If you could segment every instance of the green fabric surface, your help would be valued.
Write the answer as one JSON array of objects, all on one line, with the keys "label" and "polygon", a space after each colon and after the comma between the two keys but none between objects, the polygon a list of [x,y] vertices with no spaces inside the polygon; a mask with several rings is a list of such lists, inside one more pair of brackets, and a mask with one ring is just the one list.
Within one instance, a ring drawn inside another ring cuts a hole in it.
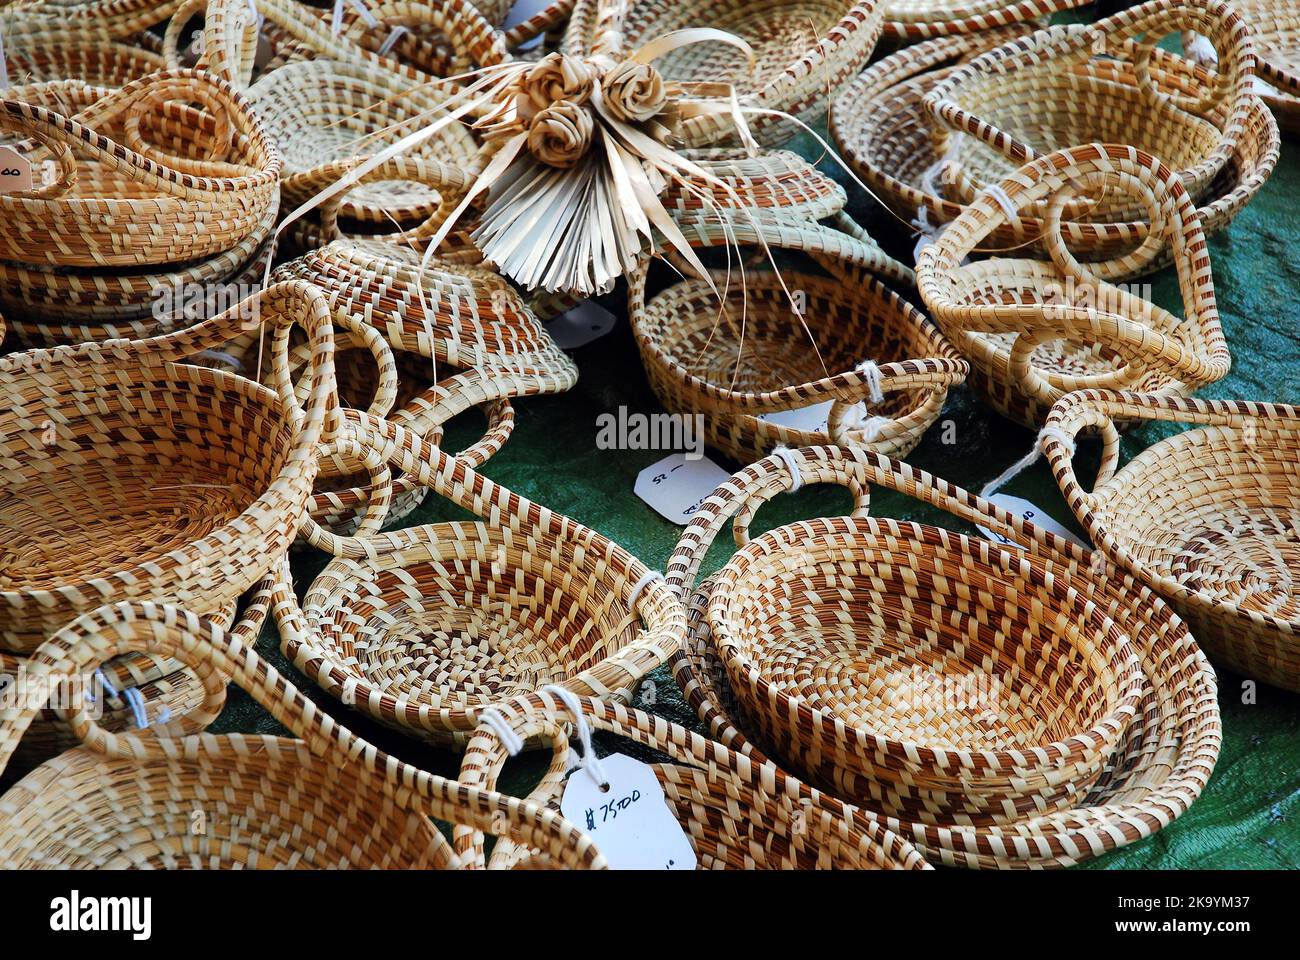
[{"label": "green fabric surface", "polygon": [[[517,401],[517,427],[512,438],[482,472],[499,483],[608,535],[653,568],[663,569],[681,531],[633,495],[637,472],[666,455],[663,451],[604,451],[596,449],[597,416],[622,406],[648,413],[661,411],[648,387],[628,324],[623,318],[610,335],[574,352],[582,379],[569,395]],[[1260,684],[1255,705],[1242,704],[1242,678],[1221,670],[1219,680],[1225,742],[1215,773],[1202,797],[1186,815],[1154,837],[1087,864],[1084,868],[1300,868],[1300,697]],[[1270,182],[1229,228],[1210,239],[1218,304],[1234,361],[1230,376],[1200,393],[1205,397],[1300,402],[1295,378],[1300,369],[1300,224],[1295,201],[1300,192],[1300,145],[1284,141],[1283,158]],[[954,421],[957,443],[945,446],[936,425],[907,459],[912,465],[974,490],[1030,449],[1034,435],[985,409],[964,386],[953,391],[939,422]],[[376,724],[327,697],[283,660],[273,626],[267,625],[258,648],[328,712],[384,748],[431,771],[454,776],[459,758]],[[844,513],[850,503],[844,491],[816,488],[777,499],[759,512],[755,532],[803,517]],[[828,161],[821,168],[848,186],[851,212],[896,257],[910,263],[913,240]],[[1026,498],[1078,530],[1045,464],[1041,461],[1004,490]],[[216,730],[282,733],[277,724],[241,692],[234,692]],[[959,520],[897,494],[876,492],[874,513],[961,528]],[[699,730],[665,666],[652,674],[657,696],[652,711]],[[532,754],[510,764],[501,786],[511,792],[523,792],[541,769],[541,758]],[[465,517],[463,512],[432,495],[402,526]],[[1147,424],[1125,435],[1125,459],[1179,427]],[[1149,278],[1158,304],[1182,312],[1174,273],[1169,269]],[[294,559],[295,584],[301,595],[326,560],[319,553],[303,552]],[[483,428],[475,413],[450,426],[447,449],[460,449]],[[1088,477],[1099,459],[1094,443],[1082,441],[1077,467]],[[717,568],[727,557],[727,539],[712,550],[704,572]],[[625,318],[622,286],[601,302]],[[806,136],[792,146],[810,158],[823,152]],[[739,467],[710,451],[710,457],[729,470]],[[630,748],[604,738],[604,749]]]}]

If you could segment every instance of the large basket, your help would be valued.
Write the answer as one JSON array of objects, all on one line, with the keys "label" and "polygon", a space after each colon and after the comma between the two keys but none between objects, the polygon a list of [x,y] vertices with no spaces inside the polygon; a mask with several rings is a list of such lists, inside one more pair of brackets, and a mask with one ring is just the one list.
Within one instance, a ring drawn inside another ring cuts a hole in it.
[{"label": "large basket", "polygon": [[[757,4],[733,0],[723,2],[687,3],[668,0],[578,0],[565,40],[575,53],[618,51],[628,56],[643,45],[674,31],[698,27],[719,29],[743,38],[755,50],[754,70],[748,70],[744,53],[725,43],[700,43],[679,48],[654,62],[666,80],[698,86],[701,96],[726,99],[732,86],[745,109],[755,111],[744,118],[754,136],[764,145],[777,145],[798,133],[798,126],[767,111],[785,112],[810,122],[824,109],[827,92],[865,65],[880,35],[882,21],[876,0],[773,0]],[[736,135],[734,119],[725,112],[696,115],[683,121],[675,132],[684,146],[701,147],[723,143]]]},{"label": "large basket", "polygon": [[[690,589],[702,553],[695,544],[709,538],[726,517],[717,507],[737,498],[746,487],[759,499],[828,477],[843,483],[845,473],[865,490],[868,483],[899,489],[970,523],[979,523],[1026,549],[1006,548],[934,528],[862,516],[867,502],[859,498],[855,522],[885,535],[892,530],[891,552],[906,544],[936,553],[964,546],[1003,564],[1012,576],[1040,578],[1086,594],[1130,638],[1139,655],[1142,689],[1136,710],[1103,771],[1077,805],[1050,813],[1029,813],[1005,823],[976,825],[954,819],[929,822],[909,817],[883,817],[884,824],[916,843],[935,864],[989,868],[1039,868],[1071,865],[1148,837],[1180,816],[1199,795],[1213,770],[1221,739],[1214,674],[1180,619],[1142,583],[1097,561],[1096,555],[925,473],[865,451],[846,452],[824,449],[797,451],[792,458],[770,458],[736,475],[714,495],[712,509],[687,530],[669,568],[670,583],[684,592]],[[783,744],[769,743],[749,717],[748,695],[732,685],[731,674],[711,628],[709,609],[721,601],[712,578],[690,597],[687,642],[673,662],[674,675],[711,737],[760,764]],[[828,711],[812,710],[778,719],[824,730],[817,752],[786,757],[800,767],[841,747],[849,733]],[[752,497],[742,508],[736,523],[742,541],[757,504]],[[869,782],[861,794],[845,794],[870,810],[880,808]],[[918,586],[931,580],[928,574],[912,589],[912,606],[927,596]],[[904,710],[898,698],[881,689],[878,696]],[[916,616],[899,617],[900,631]]]},{"label": "large basket", "polygon": [[[963,380],[968,369],[954,349],[921,313],[870,275],[851,283],[803,272],[712,271],[712,282],[723,295],[722,310],[713,288],[701,278],[686,279],[649,298],[646,293],[648,262],[629,277],[630,320],[652,388],[667,411],[684,416],[703,415],[706,442],[736,460],[749,461],[778,445],[828,442],[862,443],[901,456],[912,450],[943,407],[949,387]],[[770,247],[791,245],[841,272],[853,267],[870,269],[878,260],[878,248],[840,231],[792,221],[764,220],[751,237],[743,232],[754,225],[739,217],[726,231],[698,231],[693,239],[714,244],[763,238]],[[785,424],[767,416],[826,404],[824,426],[817,416]]]},{"label": "large basket", "polygon": [[[178,263],[219,255],[254,233],[277,198],[280,163],[278,152],[243,99],[226,84],[197,71],[167,71],[138,80],[106,95],[70,118],[47,108],[14,100],[0,101],[0,130],[35,141],[28,155],[34,161],[53,158],[55,171],[29,192],[0,195],[0,259],[35,265],[104,268]],[[208,136],[185,135],[170,119],[179,117]]]},{"label": "large basket", "polygon": [[[1201,201],[1240,143],[1253,98],[1254,53],[1247,26],[1231,7],[1220,0],[1151,0],[1095,24],[1051,27],[1002,46],[953,71],[924,96],[924,106],[938,122],[935,153],[944,158],[942,175],[955,200],[965,201],[1015,168],[1043,154],[1089,142],[1121,143],[1161,158],[1179,176],[1195,201]],[[1205,34],[1220,52],[1219,69],[1201,88],[1188,92],[1161,89],[1151,64],[1157,38],[1189,28]],[[1066,212],[1072,219],[1085,212],[1094,218],[1123,221],[1138,218],[1145,212],[1127,196],[1076,199]],[[1113,66],[1116,57],[1130,65],[1131,74]]]},{"label": "large basket", "polygon": [[[589,697],[576,700],[591,728],[616,735],[635,748],[667,754],[668,761],[653,764],[669,805],[696,853],[698,869],[926,869],[927,865],[913,846],[861,811],[808,787],[770,763],[759,764],[678,725],[622,705]],[[529,798],[557,810],[571,763],[565,709],[552,692],[545,691],[504,705],[501,718],[521,739],[548,739],[554,752],[550,768]],[[507,750],[493,729],[482,726],[468,747],[459,775],[462,785],[492,790],[507,758]],[[526,869],[547,865],[549,858],[541,851],[509,840],[498,841],[486,866]],[[472,867],[485,865],[482,833],[461,826],[453,833],[456,849]]]},{"label": "large basket", "polygon": [[[305,622],[285,613],[281,622],[285,653],[324,689],[388,724],[415,731],[429,740],[463,745],[484,709],[549,683],[560,683],[580,694],[629,699],[643,676],[666,660],[681,641],[684,613],[670,590],[637,559],[595,531],[507,491],[421,439],[389,423],[349,412],[346,421],[359,445],[373,447],[392,464],[441,495],[484,518],[482,522],[437,524],[329,544],[338,557],[319,575],[304,599]],[[295,606],[292,590],[282,585],[277,617]]]},{"label": "large basket", "polygon": [[[1180,179],[1155,158],[1127,146],[1094,144],[1041,156],[982,194],[921,254],[917,269],[920,292],[936,321],[971,364],[971,385],[1000,413],[1031,426],[1041,425],[1052,405],[1064,392],[1087,386],[1132,388],[1160,394],[1185,394],[1225,377],[1230,365],[1229,352],[1220,327],[1208,254],[1200,224]],[[1136,250],[1107,261],[1080,264],[1066,246],[1059,223],[1064,206],[1080,195],[1101,190],[1130,194],[1146,207],[1149,221],[1158,225]],[[1050,260],[997,256],[965,263],[1001,224],[1014,220],[1018,211],[1036,205],[1048,207],[1042,242]],[[1155,258],[1166,243],[1171,248],[1186,316],[1180,317],[1105,279],[1134,273]]]},{"label": "large basket", "polygon": [[[965,204],[949,198],[942,182],[943,159],[935,150],[931,131],[933,120],[922,106],[923,97],[957,68],[955,64],[995,44],[988,41],[1017,35],[1003,31],[988,37],[980,34],[942,38],[908,47],[873,65],[838,94],[832,104],[830,130],[843,158],[897,217],[932,235],[963,212]],[[1279,158],[1281,143],[1277,124],[1262,100],[1253,97],[1235,151],[1196,209],[1206,236],[1226,227],[1267,181]],[[1081,260],[1111,258],[1134,249],[1145,238],[1149,225],[1143,220],[1123,222],[1094,218],[1064,220],[1060,228],[1068,246]],[[1151,56],[1151,69],[1161,88],[1189,93],[1210,82],[1212,75],[1185,59],[1158,50]],[[1041,217],[1023,215],[1001,226],[987,238],[986,246],[1033,253],[1044,226]],[[1096,60],[1088,66],[1093,75],[1136,82],[1131,67],[1120,61]],[[1147,273],[1167,264],[1169,248],[1140,270]],[[1221,106],[1209,114],[1216,125],[1226,120]],[[1130,279],[1118,274],[1113,280]]]},{"label": "large basket", "polygon": [[[1099,588],[1089,580],[1058,582],[1008,548],[934,528],[866,517],[868,481],[907,492],[912,478],[896,461],[870,461],[827,446],[763,460],[732,477],[696,512],[669,564],[673,585],[687,587],[717,532],[734,513],[738,550],[714,580],[708,616],[712,637],[748,719],[781,756],[816,782],[889,815],[930,824],[1002,824],[1075,806],[1095,783],[1135,713],[1141,690],[1141,670],[1127,634],[1092,598]],[[854,516],[800,522],[748,539],[749,518],[771,497],[802,483],[842,483],[856,496]]]},{"label": "large basket", "polygon": [[[33,676],[57,689],[111,657],[132,651],[181,660],[203,680],[205,700],[197,711],[152,728],[152,734],[113,734],[94,722],[81,702],[64,711],[66,722],[86,744],[40,766],[0,797],[0,866],[7,868],[424,868],[462,865],[430,817],[491,831],[540,847],[562,866],[601,866],[603,861],[579,830],[540,806],[429,775],[379,751],[323,714],[240,640],[180,609],[149,603],[123,603],[95,610],[49,639],[30,660]],[[229,675],[299,739],[242,735],[195,735],[218,714],[223,703]],[[0,770],[40,710],[36,705],[0,708]]]},{"label": "large basket", "polygon": [[[0,459],[3,463],[3,583],[0,592],[0,648],[28,652],[74,617],[113,598],[177,601],[212,612],[234,601],[284,555],[303,520],[316,472],[316,460],[334,390],[333,339],[328,303],[306,283],[284,282],[204,324],[158,338],[36,350],[0,358],[0,384],[9,405],[0,417]],[[232,374],[177,362],[204,349],[215,348],[262,323],[272,338],[274,390]],[[304,326],[314,346],[310,371],[303,384],[306,410],[296,399],[288,368],[289,327]]]},{"label": "large basket", "polygon": [[[1099,550],[1166,599],[1188,621],[1195,636],[1212,658],[1247,676],[1300,692],[1300,479],[1295,468],[1300,454],[1300,410],[1290,406],[1251,402],[1210,401],[1088,390],[1068,395],[1053,408],[1042,443],[1062,491]],[[1153,444],[1120,469],[1117,420],[1158,420],[1199,426]],[[1069,438],[1084,429],[1099,431],[1104,439],[1102,462],[1091,490],[1083,490],[1073,468]]]}]

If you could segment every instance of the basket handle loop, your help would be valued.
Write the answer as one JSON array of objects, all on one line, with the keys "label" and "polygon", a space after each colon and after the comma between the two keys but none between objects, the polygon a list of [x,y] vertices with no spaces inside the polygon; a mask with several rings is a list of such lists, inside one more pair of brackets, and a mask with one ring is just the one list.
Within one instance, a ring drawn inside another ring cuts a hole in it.
[{"label": "basket handle loop", "polygon": [[669,586],[683,599],[689,596],[703,559],[726,521],[734,516],[733,529],[736,546],[743,546],[748,540],[749,526],[759,507],[778,494],[797,490],[807,483],[836,483],[847,487],[854,498],[853,517],[867,516],[869,509],[869,489],[853,466],[848,452],[838,447],[817,447],[773,454],[733,474],[710,495],[692,517],[667,564],[666,573]]},{"label": "basket handle loop", "polygon": [[[470,185],[470,175],[466,170],[435,160],[423,158],[393,157],[362,177],[347,189],[332,195],[319,205],[321,229],[327,242],[346,238],[338,224],[340,208],[346,196],[360,184],[386,180],[400,180],[421,183],[432,187],[439,192],[439,205],[425,221],[413,228],[381,236],[388,243],[415,245],[418,241],[427,240],[436,234]],[[303,181],[334,183],[341,179],[349,170],[365,161],[367,157],[355,157],[347,160],[328,163],[293,178],[286,186],[301,190]]]},{"label": "basket handle loop", "polygon": [[[402,24],[428,24],[444,36],[458,57],[445,66],[448,74],[464,73],[464,67],[485,67],[494,66],[512,59],[506,36],[495,28],[468,0],[441,0],[436,4],[414,4],[400,0],[382,0],[366,5],[373,19],[382,22],[396,20]],[[363,18],[358,17],[342,31],[342,36],[360,45],[360,40],[371,28]]]},{"label": "basket handle loop", "polygon": [[[334,338],[331,307],[320,289],[304,281],[286,280],[272,285],[213,318],[188,328],[144,340],[122,342],[125,348],[142,356],[151,356],[163,360],[180,361],[204,350],[217,349],[245,334],[271,326],[271,384],[292,412],[299,429],[313,432],[318,438],[331,439],[338,427],[339,419],[334,357]],[[302,326],[308,335],[310,352],[307,399],[300,404],[293,379],[290,357],[290,331],[294,324]]]},{"label": "basket handle loop", "polygon": [[[43,644],[28,662],[38,682],[53,683],[59,676],[76,676],[113,657],[136,651],[177,659],[205,677],[230,677],[319,757],[334,758],[341,764],[355,764],[392,787],[397,803],[436,818],[484,829],[542,849],[566,867],[600,867],[604,863],[587,837],[557,814],[534,803],[467,786],[420,770],[379,750],[324,713],[239,638],[185,610],[165,604],[137,601],[107,605],[77,619]],[[110,733],[97,726],[84,709],[76,710],[72,726],[89,745],[111,755],[163,760],[205,749],[205,737],[173,741],[160,737]],[[5,707],[0,710],[0,768],[4,765],[40,707]]]},{"label": "basket handle loop", "polygon": [[[1227,4],[1214,0],[1172,3],[1165,0],[1152,0],[1097,22],[1094,27],[1109,44],[1119,41],[1132,41],[1132,56],[1141,93],[1154,107],[1169,103],[1189,112],[1204,115],[1229,96],[1243,93],[1254,72],[1255,56],[1249,29],[1239,15]],[[1205,93],[1195,98],[1159,91],[1151,72],[1151,59],[1157,48],[1155,43],[1166,35],[1188,31],[1203,35],[1218,55],[1218,66]]]}]

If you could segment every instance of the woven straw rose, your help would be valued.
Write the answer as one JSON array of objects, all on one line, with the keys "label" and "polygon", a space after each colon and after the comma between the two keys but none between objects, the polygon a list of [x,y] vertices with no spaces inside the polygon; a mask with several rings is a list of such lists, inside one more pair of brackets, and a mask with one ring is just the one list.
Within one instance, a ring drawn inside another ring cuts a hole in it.
[{"label": "woven straw rose", "polygon": [[558,168],[567,168],[578,162],[590,148],[594,127],[592,116],[586,108],[571,101],[562,100],[552,104],[534,116],[529,127],[527,143],[530,151],[539,161]]},{"label": "woven straw rose", "polygon": [[534,109],[540,111],[557,102],[566,101],[575,105],[583,105],[589,98],[594,85],[594,75],[591,65],[581,60],[552,52],[530,69],[521,82],[521,91]]},{"label": "woven straw rose", "polygon": [[602,81],[602,92],[605,104],[611,114],[620,121],[632,123],[644,122],[660,113],[666,104],[666,96],[663,77],[652,65],[633,61],[626,61],[616,66],[605,75]]}]

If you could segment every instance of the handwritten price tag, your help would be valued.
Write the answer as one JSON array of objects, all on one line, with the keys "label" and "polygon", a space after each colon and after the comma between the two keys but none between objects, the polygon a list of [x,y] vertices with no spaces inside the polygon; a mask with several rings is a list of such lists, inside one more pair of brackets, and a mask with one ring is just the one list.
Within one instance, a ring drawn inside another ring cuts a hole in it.
[{"label": "handwritten price tag", "polygon": [[561,811],[564,817],[588,833],[613,869],[638,870],[694,870],[697,864],[696,855],[682,827],[667,804],[664,793],[651,767],[626,755],[614,754],[601,759],[601,765],[608,780],[608,788],[604,791],[584,769],[577,769],[567,781],[561,801]]},{"label": "handwritten price tag", "polygon": [[[1030,501],[998,493],[986,498],[991,502],[1041,528],[1070,540],[1086,549],[1090,549],[1090,545]],[[1021,548],[1020,545],[980,524],[979,529],[987,538],[1004,545]]]},{"label": "handwritten price tag", "polygon": [[34,187],[31,162],[12,148],[0,146],[0,194],[6,194],[31,191]]},{"label": "handwritten price tag", "polygon": [[833,401],[828,400],[814,405],[782,411],[777,411],[759,414],[758,419],[794,430],[823,433],[828,430],[828,420]]},{"label": "handwritten price tag", "polygon": [[634,488],[635,494],[672,523],[686,525],[700,506],[730,474],[704,456],[690,461],[684,451],[673,454],[642,470],[638,476]]}]

